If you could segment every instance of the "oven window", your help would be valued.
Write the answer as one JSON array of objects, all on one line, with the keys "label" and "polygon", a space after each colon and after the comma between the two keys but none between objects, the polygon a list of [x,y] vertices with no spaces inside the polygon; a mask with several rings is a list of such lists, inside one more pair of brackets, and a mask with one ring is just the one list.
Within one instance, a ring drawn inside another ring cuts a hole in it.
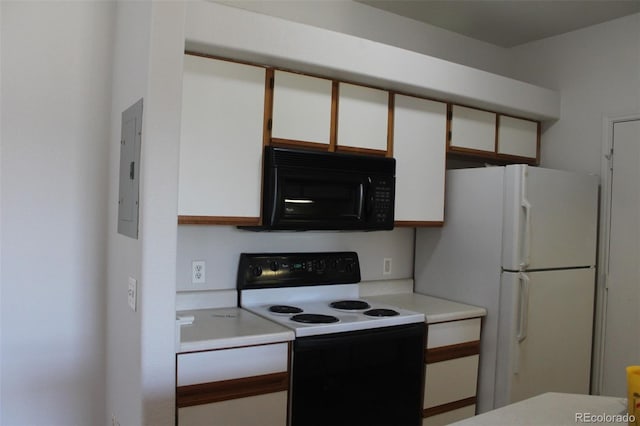
[{"label": "oven window", "polygon": [[323,182],[287,179],[283,184],[281,201],[283,202],[284,216],[289,219],[298,219],[303,220],[307,218],[332,220],[330,219],[347,219],[360,220],[362,213],[363,186],[361,182],[335,182],[327,181]]},{"label": "oven window", "polygon": [[418,426],[422,420],[422,397],[424,366],[423,362],[425,329],[423,323],[353,332],[298,338],[294,342],[291,397],[292,409],[291,426],[369,426],[373,425]]}]

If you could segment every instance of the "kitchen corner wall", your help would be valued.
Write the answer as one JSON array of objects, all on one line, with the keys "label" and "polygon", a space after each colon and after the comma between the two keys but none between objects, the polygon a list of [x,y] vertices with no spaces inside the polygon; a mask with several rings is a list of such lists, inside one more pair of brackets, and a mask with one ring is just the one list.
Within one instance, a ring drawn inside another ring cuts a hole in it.
[{"label": "kitchen corner wall", "polygon": [[[414,228],[397,228],[392,231],[360,232],[327,232],[323,231],[291,232],[251,232],[228,226],[199,226],[183,225],[178,228],[176,279],[178,291],[193,291],[235,289],[238,261],[240,252],[357,251],[360,261],[363,281],[412,278],[413,274]],[[191,264],[192,260],[206,260],[206,284],[191,284]],[[383,258],[392,258],[392,272],[388,275],[383,275]]]}]

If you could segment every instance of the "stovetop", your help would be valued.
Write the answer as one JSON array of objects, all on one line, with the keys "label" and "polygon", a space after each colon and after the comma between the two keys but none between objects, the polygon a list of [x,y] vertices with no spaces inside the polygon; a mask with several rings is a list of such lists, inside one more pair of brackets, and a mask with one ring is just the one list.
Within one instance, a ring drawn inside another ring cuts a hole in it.
[{"label": "stovetop", "polygon": [[[298,302],[287,301],[286,305],[278,302],[253,305],[242,305],[245,309],[293,330],[297,337],[354,331],[393,326],[413,323],[424,322],[425,318],[423,313],[419,313],[359,298],[349,298],[344,300],[366,304],[366,308],[349,310],[332,308],[330,304],[339,300],[332,299]],[[301,310],[300,312],[282,313],[273,312],[269,309],[273,306],[282,306],[293,307]],[[312,316],[320,316],[319,319],[328,322],[297,322],[298,319],[314,321]],[[382,314],[390,314],[390,316],[377,316]]]},{"label": "stovetop", "polygon": [[[346,332],[416,323],[425,321],[424,314],[360,298],[358,284],[361,278],[357,253],[352,252],[322,253],[277,253],[241,254],[238,276],[239,305],[254,313],[293,330],[297,337]],[[285,312],[273,312],[274,306],[281,307],[277,311]]]}]

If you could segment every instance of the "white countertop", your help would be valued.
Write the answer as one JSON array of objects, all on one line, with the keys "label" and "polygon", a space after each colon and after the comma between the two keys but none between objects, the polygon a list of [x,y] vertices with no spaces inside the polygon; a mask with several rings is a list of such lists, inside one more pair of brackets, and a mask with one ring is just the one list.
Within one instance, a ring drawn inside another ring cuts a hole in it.
[{"label": "white countertop", "polygon": [[[183,319],[177,322],[177,331],[178,341],[176,345],[176,353],[227,348],[265,344],[294,340],[294,334],[291,330],[237,307],[229,308],[207,309],[181,311],[176,313],[177,317]],[[187,322],[192,315],[193,323],[180,325],[180,322]]]},{"label": "white countertop", "polygon": [[365,299],[396,306],[408,310],[424,313],[428,324],[481,317],[486,315],[486,309],[479,307],[460,303],[415,293],[399,293],[374,296],[367,296]]},{"label": "white countertop", "polygon": [[463,420],[454,424],[458,426],[486,426],[509,425],[543,425],[556,426],[584,424],[597,425],[627,425],[626,412],[627,406],[624,398],[572,394],[556,393],[547,393]]}]

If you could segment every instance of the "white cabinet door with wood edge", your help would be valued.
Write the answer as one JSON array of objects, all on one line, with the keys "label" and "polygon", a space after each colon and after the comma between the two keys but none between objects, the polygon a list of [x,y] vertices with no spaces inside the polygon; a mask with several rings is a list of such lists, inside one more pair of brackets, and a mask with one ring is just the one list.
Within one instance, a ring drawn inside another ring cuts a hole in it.
[{"label": "white cabinet door with wood edge", "polygon": [[480,346],[481,318],[466,319],[450,321],[428,325],[425,363],[426,361],[423,407],[423,426],[439,426],[470,417],[475,414]]},{"label": "white cabinet door with wood edge", "polygon": [[178,409],[178,426],[245,426],[250,425],[273,426],[286,426],[287,416],[287,392],[278,392],[235,399],[201,405],[186,407]]},{"label": "white cabinet door with wood edge", "polygon": [[266,69],[260,67],[186,54],[184,58],[181,137],[180,144],[178,211],[179,223],[194,223],[187,220],[202,218],[213,223],[258,224],[260,213],[261,176],[263,141],[264,108]]},{"label": "white cabinet door with wood edge", "polygon": [[497,154],[521,157],[537,160],[538,156],[539,126],[538,122],[529,120],[521,119],[503,115],[499,115],[498,120]]},{"label": "white cabinet door with wood edge", "polygon": [[446,149],[446,127],[447,109],[445,103],[409,96],[395,95],[393,129],[393,150],[396,161],[396,181],[395,220],[397,225],[419,226],[443,222],[444,215],[445,173]]},{"label": "white cabinet door with wood edge", "polygon": [[300,74],[275,70],[273,84],[273,102],[271,136],[272,140],[282,140],[321,144],[329,145],[331,136],[333,83],[331,80]]},{"label": "white cabinet door with wood edge", "polygon": [[176,369],[176,403],[178,426],[218,425],[225,426],[241,426],[255,424],[274,426],[286,426],[289,382],[289,357],[290,347],[288,343],[280,343],[177,354]]},{"label": "white cabinet door with wood edge", "polygon": [[338,92],[337,149],[347,150],[354,149],[379,151],[383,154],[387,152],[388,142],[389,92],[368,87],[340,82]]},{"label": "white cabinet door with wood edge", "polygon": [[452,105],[451,111],[450,136],[449,146],[452,151],[464,151],[468,150],[478,152],[495,153],[496,128],[496,113],[456,105]]}]

